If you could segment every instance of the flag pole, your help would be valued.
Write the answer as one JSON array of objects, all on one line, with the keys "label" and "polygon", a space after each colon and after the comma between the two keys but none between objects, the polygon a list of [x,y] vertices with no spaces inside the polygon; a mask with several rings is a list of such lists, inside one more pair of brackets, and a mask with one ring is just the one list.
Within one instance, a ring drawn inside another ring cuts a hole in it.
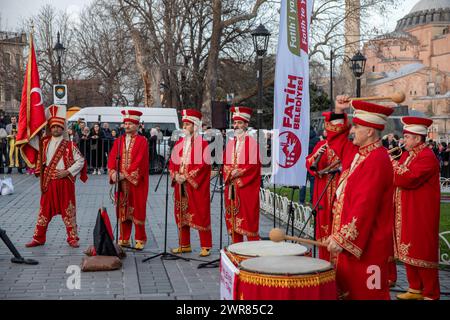
[{"label": "flag pole", "polygon": [[34,27],[32,23],[31,29],[29,43],[29,48],[30,46],[29,53],[27,69],[27,106],[26,104],[27,110],[27,137],[30,137],[30,115],[31,95],[31,78],[32,60],[33,40],[33,33]]}]

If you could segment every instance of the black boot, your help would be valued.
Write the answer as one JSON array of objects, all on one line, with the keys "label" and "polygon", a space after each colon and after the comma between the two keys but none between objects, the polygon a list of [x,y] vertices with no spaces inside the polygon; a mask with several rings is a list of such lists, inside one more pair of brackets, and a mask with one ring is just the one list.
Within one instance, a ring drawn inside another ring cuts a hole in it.
[{"label": "black boot", "polygon": [[12,169],[13,168],[9,167],[8,168],[7,174],[11,174],[12,173]]}]

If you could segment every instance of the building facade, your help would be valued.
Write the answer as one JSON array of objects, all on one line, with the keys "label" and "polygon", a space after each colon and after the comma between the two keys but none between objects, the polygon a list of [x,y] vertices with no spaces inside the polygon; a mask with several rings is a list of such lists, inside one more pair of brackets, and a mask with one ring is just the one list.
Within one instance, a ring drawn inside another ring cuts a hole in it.
[{"label": "building facade", "polygon": [[405,92],[406,98],[404,103],[411,110],[419,111],[435,120],[429,134],[429,138],[437,140],[449,140],[450,128],[449,116],[450,112],[450,0],[420,0],[408,14],[398,21],[394,31],[381,36],[364,44],[364,54],[367,58],[366,66],[364,95],[389,95],[397,91]]},{"label": "building facade", "polygon": [[27,38],[25,34],[0,31],[0,111],[7,114],[17,114],[19,110],[21,95],[24,73],[24,66],[23,55],[24,49],[27,44]]}]

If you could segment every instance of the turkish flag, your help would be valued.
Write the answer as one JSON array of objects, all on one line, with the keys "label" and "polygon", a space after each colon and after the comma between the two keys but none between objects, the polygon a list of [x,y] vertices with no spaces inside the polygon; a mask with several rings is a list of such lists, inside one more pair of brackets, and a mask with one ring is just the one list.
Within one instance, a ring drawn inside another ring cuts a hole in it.
[{"label": "turkish flag", "polygon": [[40,80],[37,65],[32,33],[30,36],[30,50],[26,70],[19,113],[18,131],[15,144],[20,145],[21,154],[28,167],[33,168],[36,166],[37,159],[39,148],[39,133],[46,124],[45,112],[42,98],[42,94],[40,86]]}]

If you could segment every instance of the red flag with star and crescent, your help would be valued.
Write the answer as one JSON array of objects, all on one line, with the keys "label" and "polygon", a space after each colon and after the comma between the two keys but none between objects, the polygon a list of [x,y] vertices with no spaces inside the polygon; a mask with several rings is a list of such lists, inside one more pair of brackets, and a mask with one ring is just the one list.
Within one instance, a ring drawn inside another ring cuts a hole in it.
[{"label": "red flag with star and crescent", "polygon": [[16,145],[20,146],[21,154],[28,167],[35,168],[38,156],[40,133],[42,129],[46,124],[45,110],[42,99],[42,92],[40,86],[40,79],[37,64],[32,34],[30,34],[30,50],[25,75],[24,83],[22,91],[22,97],[19,112],[18,130],[16,138]]}]

